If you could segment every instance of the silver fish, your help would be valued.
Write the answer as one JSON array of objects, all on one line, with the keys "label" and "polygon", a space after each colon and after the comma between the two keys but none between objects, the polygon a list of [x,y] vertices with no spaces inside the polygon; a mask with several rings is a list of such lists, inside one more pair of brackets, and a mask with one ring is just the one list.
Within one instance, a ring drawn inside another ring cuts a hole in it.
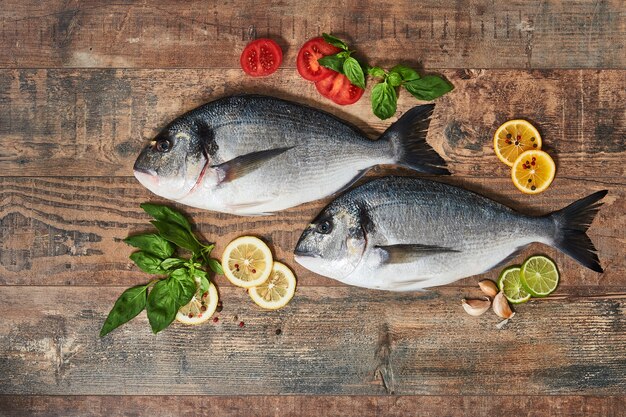
[{"label": "silver fish", "polygon": [[135,162],[134,173],[140,183],[157,195],[194,207],[241,215],[258,215],[271,213],[328,196],[347,187],[372,167],[379,164],[397,164],[430,174],[449,174],[444,161],[425,141],[426,135],[434,105],[418,106],[408,111],[377,140],[370,140],[358,129],[327,113],[295,103],[266,96],[244,95],[223,98],[198,107],[173,121],[145,147]]},{"label": "silver fish", "polygon": [[557,248],[588,268],[598,272],[602,271],[595,248],[586,233],[607,191],[599,191],[560,210],[544,216],[536,217],[524,215],[482,196],[458,187],[432,181],[405,177],[386,177],[371,181],[350,191],[331,202],[304,231],[295,248],[295,260],[309,270],[351,285],[369,288],[397,291],[410,291],[447,284],[462,278],[483,273],[508,261],[522,248],[533,242],[540,242]]}]

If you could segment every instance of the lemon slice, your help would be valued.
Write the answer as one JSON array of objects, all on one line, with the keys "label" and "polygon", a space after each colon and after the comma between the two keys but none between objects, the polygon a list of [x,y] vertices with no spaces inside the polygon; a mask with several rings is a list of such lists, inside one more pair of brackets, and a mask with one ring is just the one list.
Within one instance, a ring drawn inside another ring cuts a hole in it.
[{"label": "lemon slice", "polygon": [[515,160],[524,152],[528,150],[540,150],[542,143],[541,137],[538,131],[532,124],[524,120],[519,119],[507,121],[499,127],[494,135],[494,149],[499,159],[509,166],[513,166]]},{"label": "lemon slice", "polygon": [[521,270],[521,283],[526,290],[534,297],[545,297],[554,292],[559,282],[559,273],[556,265],[550,258],[540,255],[530,256],[522,265]]},{"label": "lemon slice", "polygon": [[296,279],[292,271],[285,265],[279,262],[274,262],[270,277],[263,283],[248,290],[249,295],[254,302],[259,306],[265,309],[275,310],[287,305],[292,298],[294,294],[296,286]]},{"label": "lemon slice", "polygon": [[222,266],[225,276],[235,285],[241,287],[248,288],[256,286],[266,281],[270,275],[272,269],[273,261],[272,255],[270,249],[264,242],[257,238],[252,236],[243,236],[234,240],[227,245],[222,256]]},{"label": "lemon slice", "polygon": [[217,290],[214,284],[210,282],[208,290],[204,294],[200,294],[200,290],[198,290],[189,303],[179,309],[176,315],[176,320],[184,324],[195,325],[203,323],[210,319],[216,310],[218,303],[218,295]]},{"label": "lemon slice", "polygon": [[520,155],[513,165],[512,170],[512,179],[516,187],[525,194],[537,194],[548,188],[554,178],[556,169],[554,161],[547,153],[540,150],[531,150],[525,152]]}]

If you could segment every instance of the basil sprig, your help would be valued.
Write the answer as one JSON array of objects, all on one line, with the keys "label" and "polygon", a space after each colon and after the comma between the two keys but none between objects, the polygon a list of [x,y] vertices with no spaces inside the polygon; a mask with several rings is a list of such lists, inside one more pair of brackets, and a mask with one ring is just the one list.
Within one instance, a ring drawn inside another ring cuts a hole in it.
[{"label": "basil sprig", "polygon": [[331,35],[324,33],[323,37],[326,42],[341,49],[337,54],[323,57],[317,60],[321,65],[343,74],[349,79],[352,84],[364,89],[366,85],[365,73],[374,78],[381,78],[380,82],[373,87],[371,93],[371,100],[372,110],[375,115],[384,120],[396,113],[398,96],[397,88],[402,87],[419,100],[431,101],[445,94],[454,88],[451,84],[438,75],[427,75],[422,77],[412,68],[402,65],[397,65],[388,71],[380,67],[368,67],[352,56],[353,53],[345,42]]},{"label": "basil sprig", "polygon": [[[193,232],[190,222],[179,212],[167,206],[146,203],[140,206],[154,218],[152,222],[159,232],[131,236],[123,240],[128,244],[140,250],[130,254],[130,258],[143,272],[163,276],[153,280],[147,284],[129,288],[118,298],[105,321],[100,333],[101,337],[134,318],[142,311],[146,309],[150,326],[155,334],[169,326],[175,318],[177,311],[189,302],[198,289],[202,293],[209,289],[209,274],[202,268],[206,264],[214,273],[223,274],[221,264],[217,260],[209,257],[214,245],[201,243]],[[192,252],[191,258],[176,257],[176,247]]]},{"label": "basil sprig", "polygon": [[365,76],[363,68],[359,62],[351,55],[355,52],[350,50],[345,42],[329,34],[323,33],[323,37],[326,42],[342,50],[334,55],[329,55],[318,59],[318,63],[326,67],[343,74],[349,79],[351,83],[365,90]]}]

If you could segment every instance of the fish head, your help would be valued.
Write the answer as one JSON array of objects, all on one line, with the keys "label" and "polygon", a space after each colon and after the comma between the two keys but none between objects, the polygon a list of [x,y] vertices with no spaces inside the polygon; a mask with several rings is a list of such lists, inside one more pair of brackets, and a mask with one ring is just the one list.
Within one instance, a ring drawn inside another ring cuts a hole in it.
[{"label": "fish head", "polygon": [[134,165],[134,175],[141,184],[157,195],[174,200],[180,199],[187,195],[201,179],[203,170],[206,168],[208,159],[202,145],[202,140],[193,127],[186,124],[175,122],[159,133],[141,152]]},{"label": "fish head", "polygon": [[346,207],[340,204],[332,204],[319,214],[316,218],[303,232],[296,246],[294,253],[296,262],[315,273],[341,281],[354,271],[363,256],[366,245],[365,232],[358,209]]}]

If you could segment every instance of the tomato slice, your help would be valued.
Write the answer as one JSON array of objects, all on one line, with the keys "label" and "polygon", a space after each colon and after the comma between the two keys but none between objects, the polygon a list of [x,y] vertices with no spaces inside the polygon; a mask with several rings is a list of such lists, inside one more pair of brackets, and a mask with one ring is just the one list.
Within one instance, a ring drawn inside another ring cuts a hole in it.
[{"label": "tomato slice", "polygon": [[297,60],[297,69],[300,75],[307,80],[316,82],[326,77],[331,75],[334,71],[320,65],[317,61],[321,57],[335,54],[341,51],[340,49],[328,43],[321,37],[316,37],[308,41],[303,45],[298,53]]},{"label": "tomato slice", "polygon": [[340,105],[348,105],[356,102],[360,99],[364,92],[364,90],[352,84],[345,75],[339,73],[331,70],[332,74],[329,76],[315,83],[317,90],[325,97]]},{"label": "tomato slice", "polygon": [[283,55],[281,48],[275,41],[265,38],[260,38],[249,43],[244,49],[241,55],[240,60],[241,67],[248,75],[255,76],[265,76],[274,73],[282,63]]}]

